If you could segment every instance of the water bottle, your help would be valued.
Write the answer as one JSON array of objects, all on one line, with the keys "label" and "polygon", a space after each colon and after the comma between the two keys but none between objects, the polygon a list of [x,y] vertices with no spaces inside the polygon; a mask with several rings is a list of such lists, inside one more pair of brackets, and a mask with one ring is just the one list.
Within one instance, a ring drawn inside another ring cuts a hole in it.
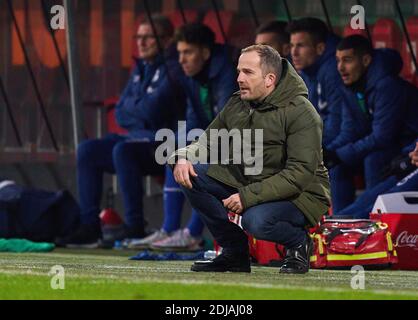
[{"label": "water bottle", "polygon": [[122,241],[118,240],[115,240],[114,244],[113,249],[118,250],[122,250],[123,248]]}]

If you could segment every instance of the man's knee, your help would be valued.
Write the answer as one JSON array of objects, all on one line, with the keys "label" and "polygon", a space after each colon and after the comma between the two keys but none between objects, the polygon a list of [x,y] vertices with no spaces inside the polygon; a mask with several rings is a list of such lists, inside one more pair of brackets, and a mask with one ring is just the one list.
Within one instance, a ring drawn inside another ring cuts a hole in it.
[{"label": "man's knee", "polygon": [[92,157],[97,153],[99,146],[99,141],[96,139],[89,139],[91,140],[86,140],[82,142],[78,145],[77,152],[77,163],[79,164],[88,163],[90,162]]},{"label": "man's knee", "polygon": [[133,157],[134,153],[131,147],[131,144],[124,141],[120,142],[118,142],[114,147],[112,151],[112,157],[113,161],[116,166],[121,165],[125,165],[127,161]]},{"label": "man's knee", "polygon": [[209,165],[207,164],[203,164],[197,163],[199,164],[194,164],[193,167],[194,170],[197,175],[197,177],[192,177],[192,184],[196,186],[205,186],[206,184],[207,173]]},{"label": "man's knee", "polygon": [[270,232],[272,227],[270,223],[264,219],[262,219],[255,214],[250,214],[244,213],[244,214],[241,221],[242,227],[249,233],[256,238],[261,239],[265,238],[269,233]]},{"label": "man's knee", "polygon": [[208,164],[204,164],[196,163],[198,164],[193,164],[193,168],[195,172],[196,172],[198,176],[201,175],[201,176],[205,176],[208,170],[209,166]]}]

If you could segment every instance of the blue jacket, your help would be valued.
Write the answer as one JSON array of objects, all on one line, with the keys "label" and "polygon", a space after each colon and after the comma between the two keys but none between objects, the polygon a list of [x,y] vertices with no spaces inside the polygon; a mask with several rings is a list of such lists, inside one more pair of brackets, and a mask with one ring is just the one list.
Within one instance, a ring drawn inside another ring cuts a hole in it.
[{"label": "blue jacket", "polygon": [[402,153],[404,155],[409,155],[409,153],[413,151],[415,149],[416,145],[417,141],[418,143],[418,138],[416,138],[412,143],[408,144],[402,148],[401,154]]},{"label": "blue jacket", "polygon": [[324,52],[314,64],[303,70],[300,74],[307,86],[309,94],[309,99],[315,107],[320,115],[324,123],[323,132],[323,145],[327,146],[339,133],[341,122],[341,114],[342,102],[341,91],[343,84],[337,69],[335,54],[337,45],[341,38],[334,35],[330,35],[327,40]]},{"label": "blue jacket", "polygon": [[212,116],[208,117],[203,108],[200,99],[200,93],[199,91],[200,85],[198,81],[192,77],[185,77],[183,83],[184,86],[187,93],[187,107],[186,111],[187,131],[196,128],[204,129],[211,123],[214,118],[222,109],[234,92],[238,90],[236,69],[231,60],[226,46],[222,45],[215,45],[211,53],[211,56],[209,64],[208,79],[212,112]]},{"label": "blue jacket", "polygon": [[[346,163],[354,163],[362,159],[369,153],[373,151],[389,148],[393,150],[399,149],[401,135],[405,141],[401,144],[409,143],[415,138],[418,127],[417,115],[418,95],[417,89],[402,80],[398,75],[402,67],[402,61],[398,52],[390,49],[376,49],[373,54],[373,58],[366,74],[365,102],[366,113],[361,111],[357,99],[356,93],[348,88],[343,89],[344,100],[343,113],[343,119],[340,135],[330,144],[330,149],[336,151],[341,160]],[[407,113],[411,114],[408,119],[404,119]],[[409,123],[405,128],[404,123]]]},{"label": "blue jacket", "polygon": [[136,60],[136,66],[122,95],[116,107],[116,119],[119,125],[128,130],[129,137],[135,139],[143,139],[154,141],[156,131],[162,128],[173,128],[180,114],[186,103],[185,96],[179,84],[179,80],[183,73],[182,69],[178,62],[177,53],[173,46],[164,59],[160,54],[152,64],[146,63],[142,60]]}]

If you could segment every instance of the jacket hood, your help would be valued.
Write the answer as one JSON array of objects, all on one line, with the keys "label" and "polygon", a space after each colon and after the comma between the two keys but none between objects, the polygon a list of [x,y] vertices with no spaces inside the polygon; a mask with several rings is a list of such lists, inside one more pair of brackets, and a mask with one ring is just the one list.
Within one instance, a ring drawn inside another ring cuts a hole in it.
[{"label": "jacket hood", "polygon": [[387,76],[397,76],[401,70],[403,65],[402,59],[400,55],[396,50],[386,48],[384,49],[375,49],[373,53],[372,63],[370,65],[367,72],[367,79],[366,90],[370,88],[375,86],[376,82],[383,78]]},{"label": "jacket hood", "polygon": [[277,107],[285,106],[296,96],[304,96],[306,99],[308,96],[308,90],[305,83],[287,59],[282,58],[282,74],[278,84],[274,91],[265,99],[265,104],[269,105],[273,105]]},{"label": "jacket hood", "polygon": [[335,56],[336,48],[341,39],[341,38],[336,35],[332,34],[330,34],[327,38],[325,49],[324,53],[316,60],[314,64],[302,70],[303,73],[309,76],[314,75],[315,75],[322,65],[329,61],[335,61]]},{"label": "jacket hood", "polygon": [[222,71],[225,67],[225,64],[231,64],[231,62],[227,57],[229,56],[228,47],[224,45],[219,44],[215,44],[212,49],[211,52],[210,64],[209,69],[209,79],[212,79],[217,77]]}]

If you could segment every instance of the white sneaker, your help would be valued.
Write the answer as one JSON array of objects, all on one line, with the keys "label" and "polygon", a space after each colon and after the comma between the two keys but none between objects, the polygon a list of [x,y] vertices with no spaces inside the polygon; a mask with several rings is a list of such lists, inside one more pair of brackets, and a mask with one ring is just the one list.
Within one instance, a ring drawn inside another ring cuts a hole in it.
[{"label": "white sneaker", "polygon": [[197,251],[203,249],[203,242],[201,237],[191,237],[190,232],[187,228],[185,229],[180,229],[175,232],[169,237],[152,243],[150,247],[151,249],[163,251]]},{"label": "white sneaker", "polygon": [[168,238],[171,234],[167,233],[165,230],[161,229],[156,231],[148,236],[144,238],[138,239],[133,239],[127,244],[127,248],[132,249],[145,249],[149,248],[152,243],[158,241]]}]

